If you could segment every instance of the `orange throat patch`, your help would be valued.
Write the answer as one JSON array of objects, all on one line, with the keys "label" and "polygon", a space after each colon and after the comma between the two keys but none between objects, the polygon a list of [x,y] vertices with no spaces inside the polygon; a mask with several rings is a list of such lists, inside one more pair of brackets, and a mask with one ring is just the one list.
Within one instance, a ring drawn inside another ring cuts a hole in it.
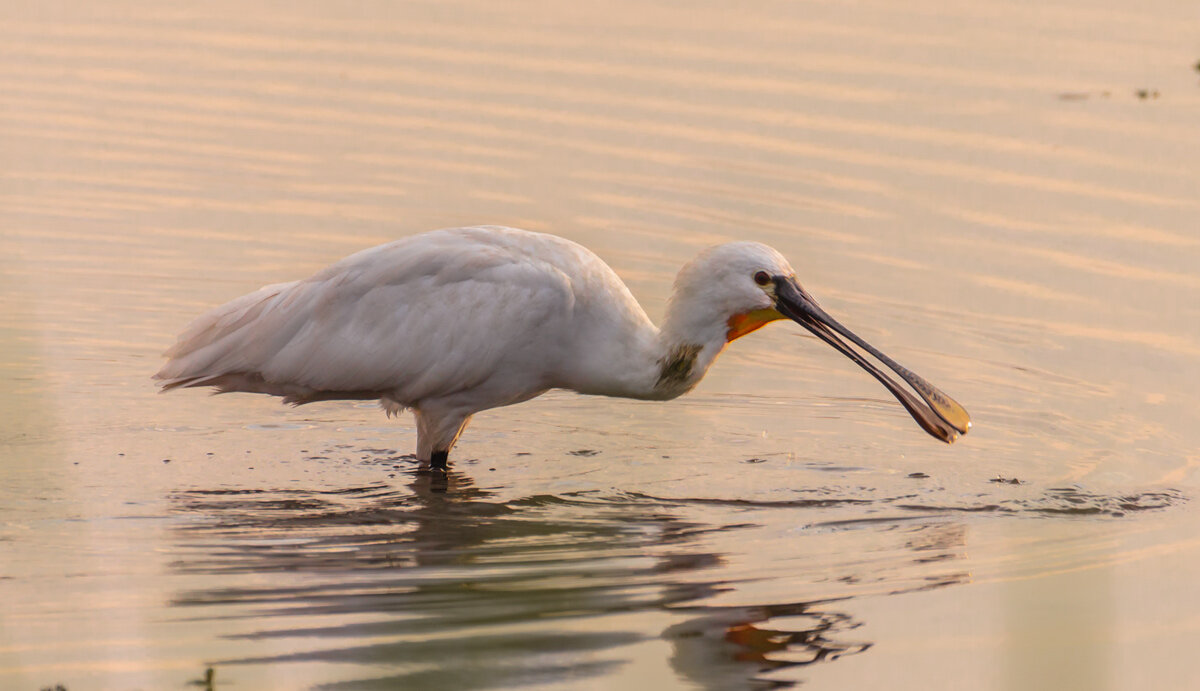
[{"label": "orange throat patch", "polygon": [[785,318],[783,314],[772,308],[765,308],[730,316],[727,322],[728,329],[726,336],[727,343],[756,330],[770,322]]}]

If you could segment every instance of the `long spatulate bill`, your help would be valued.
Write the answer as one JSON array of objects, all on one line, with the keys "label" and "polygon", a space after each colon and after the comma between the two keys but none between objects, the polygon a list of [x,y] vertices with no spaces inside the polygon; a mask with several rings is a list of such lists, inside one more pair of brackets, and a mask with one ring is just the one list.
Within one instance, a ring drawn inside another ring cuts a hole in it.
[{"label": "long spatulate bill", "polygon": [[[972,425],[970,416],[962,406],[928,381],[888,357],[829,316],[803,288],[791,277],[776,277],[776,310],[800,324],[870,373],[886,387],[928,433],[948,443],[955,441],[960,434],[966,434]],[[852,347],[840,339],[838,333],[891,369],[913,388],[925,403],[920,402],[901,386]]]}]

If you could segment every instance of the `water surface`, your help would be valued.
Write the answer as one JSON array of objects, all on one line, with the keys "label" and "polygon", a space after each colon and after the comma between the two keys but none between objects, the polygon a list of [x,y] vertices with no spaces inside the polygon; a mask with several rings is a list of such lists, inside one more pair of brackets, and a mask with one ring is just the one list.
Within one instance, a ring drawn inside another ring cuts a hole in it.
[{"label": "water surface", "polygon": [[[216,688],[774,688],[1188,688],[1198,671],[1200,550],[1194,501],[1200,481],[1200,233],[1200,88],[1189,4],[1066,2],[976,5],[857,3],[560,6],[478,3],[214,3],[177,9],[151,3],[6,3],[0,38],[0,687],[183,688],[212,669]],[[591,247],[617,270],[655,319],[661,317],[674,271],[704,245],[735,238],[765,241],[788,255],[805,285],[836,318],[964,403],[976,428],[952,448],[929,439],[874,380],[794,325],[777,324],[732,345],[694,393],[667,405],[553,394],[475,418],[445,483],[415,472],[412,422],[388,420],[371,404],[329,403],[291,409],[259,396],[155,395],[159,355],[194,314],[267,283],[299,278],[355,250],[426,229],[493,222],[558,233]]]}]

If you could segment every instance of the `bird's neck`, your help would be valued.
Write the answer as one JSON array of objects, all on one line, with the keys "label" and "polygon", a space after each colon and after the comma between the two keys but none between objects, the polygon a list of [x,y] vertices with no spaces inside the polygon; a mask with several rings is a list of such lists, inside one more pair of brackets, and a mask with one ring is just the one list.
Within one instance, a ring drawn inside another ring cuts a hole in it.
[{"label": "bird's neck", "polygon": [[723,327],[709,323],[692,323],[682,318],[672,304],[658,334],[655,362],[656,377],[652,389],[654,398],[671,399],[689,391],[696,386],[726,345],[726,331]]},{"label": "bird's neck", "polygon": [[654,325],[633,297],[627,293],[616,305],[608,304],[591,312],[571,336],[575,345],[567,349],[572,355],[561,370],[556,385],[583,393],[653,400],[673,399],[689,391],[697,385],[725,346],[730,327],[716,309],[677,287],[669,302],[661,328]]},{"label": "bird's neck", "polygon": [[652,351],[653,367],[653,381],[648,383],[646,398],[661,399],[675,398],[689,391],[698,384],[727,343],[727,327],[711,308],[695,298],[691,291],[683,290],[677,285],[668,303],[665,317],[654,338]]},{"label": "bird's neck", "polygon": [[[667,318],[661,329],[654,326],[641,310],[636,318],[631,318],[623,327],[596,333],[585,329],[574,336],[587,347],[571,348],[572,357],[556,385],[587,394],[612,396],[651,400],[666,400],[680,396],[696,386],[726,344],[724,328],[701,330],[679,330],[679,323]],[[622,337],[613,339],[613,333],[622,333]]]},{"label": "bird's neck", "polygon": [[630,337],[617,342],[609,342],[591,352],[591,357],[575,360],[560,385],[581,393],[651,400],[665,400],[675,398],[689,391],[696,386],[724,346],[724,338],[715,343],[700,343],[677,340],[671,333],[656,328],[647,320],[646,327]]},{"label": "bird's neck", "polygon": [[647,397],[655,399],[669,399],[677,397],[689,391],[697,385],[725,345],[723,340],[718,344],[674,343],[664,341],[660,356],[655,363],[656,378]]}]

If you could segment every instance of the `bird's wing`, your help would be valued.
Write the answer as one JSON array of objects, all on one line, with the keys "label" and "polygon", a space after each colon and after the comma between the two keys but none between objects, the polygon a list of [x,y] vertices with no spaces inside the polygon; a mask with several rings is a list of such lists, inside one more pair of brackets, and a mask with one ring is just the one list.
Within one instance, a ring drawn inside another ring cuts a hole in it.
[{"label": "bird's wing", "polygon": [[[445,231],[411,238],[360,252],[303,281],[266,287],[215,309],[194,321],[167,354],[170,360],[157,375],[165,387],[215,385],[227,390],[246,390],[286,395],[298,401],[319,397],[320,393],[385,392],[408,405],[430,396],[442,396],[476,386],[507,368],[535,369],[539,361],[546,362],[554,341],[545,337],[548,330],[568,319],[575,302],[569,277],[532,248],[511,242],[495,242],[485,233],[475,235]],[[528,385],[536,385],[537,371],[527,371]]]}]

